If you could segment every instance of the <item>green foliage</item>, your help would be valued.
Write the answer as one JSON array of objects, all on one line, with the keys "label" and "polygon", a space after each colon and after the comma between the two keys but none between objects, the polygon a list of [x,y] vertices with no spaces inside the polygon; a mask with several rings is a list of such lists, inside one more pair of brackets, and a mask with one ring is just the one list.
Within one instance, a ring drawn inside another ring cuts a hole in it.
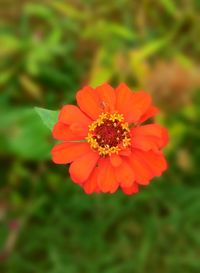
[{"label": "green foliage", "polygon": [[57,121],[58,117],[59,111],[54,111],[41,108],[37,107],[35,107],[35,110],[41,118],[45,125],[51,130],[53,129],[53,127]]},{"label": "green foliage", "polygon": [[175,16],[178,14],[177,8],[173,0],[161,0],[161,3],[165,9],[170,15]]},{"label": "green foliage", "polygon": [[[5,110],[0,110],[0,133],[1,131],[0,139],[0,149],[1,153],[5,154],[5,153],[14,155],[19,156],[24,159],[40,160],[49,159],[51,147],[53,143],[50,139],[50,133],[48,129],[44,126],[40,119],[37,115],[35,111],[31,109],[21,108],[8,108]],[[50,126],[52,121],[49,120],[44,121]],[[41,113],[41,109],[37,110]],[[45,110],[46,117],[48,115]],[[44,110],[41,115],[44,114]]]}]

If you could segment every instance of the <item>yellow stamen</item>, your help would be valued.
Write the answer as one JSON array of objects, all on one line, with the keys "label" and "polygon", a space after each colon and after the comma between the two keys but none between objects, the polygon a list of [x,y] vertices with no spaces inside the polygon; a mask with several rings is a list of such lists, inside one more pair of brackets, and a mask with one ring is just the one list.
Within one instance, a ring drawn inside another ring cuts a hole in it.
[{"label": "yellow stamen", "polygon": [[[118,154],[120,150],[121,150],[128,147],[131,143],[131,139],[129,135],[130,129],[129,131],[128,123],[124,122],[124,118],[122,114],[116,113],[112,113],[112,114],[105,112],[106,113],[102,112],[99,116],[96,121],[95,121],[91,124],[90,124],[88,128],[89,130],[88,134],[86,138],[87,142],[90,144],[91,148],[98,151],[100,156],[105,156],[114,154]],[[106,137],[108,138],[109,143],[113,143],[109,141],[109,135],[104,137],[105,136],[100,133],[96,134],[95,129],[99,132],[101,132],[99,128],[104,128],[100,126],[102,126],[105,124],[105,128],[108,127],[108,133],[110,129],[112,134],[112,130],[116,130],[116,136],[115,140],[120,143],[114,145],[114,146],[105,143],[107,142]],[[122,145],[119,144],[122,143]]]}]

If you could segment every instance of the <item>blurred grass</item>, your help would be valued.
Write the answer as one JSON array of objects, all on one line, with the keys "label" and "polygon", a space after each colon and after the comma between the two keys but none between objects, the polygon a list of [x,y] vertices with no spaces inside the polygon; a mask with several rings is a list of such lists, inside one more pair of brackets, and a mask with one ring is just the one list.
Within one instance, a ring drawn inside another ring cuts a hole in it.
[{"label": "blurred grass", "polygon": [[[198,40],[200,24],[199,16],[200,5],[198,0],[182,0],[142,1],[120,0],[107,2],[99,1],[40,1],[0,0],[0,162],[1,184],[0,201],[0,273],[45,273],[83,273],[104,273],[139,272],[172,273],[176,272],[191,273],[200,272],[200,217],[199,187],[200,172],[199,168],[200,152],[199,144],[200,138],[200,95],[199,64],[200,48]],[[166,151],[169,163],[169,170],[160,179],[155,179],[149,187],[142,188],[139,195],[128,197],[119,192],[114,195],[98,195],[88,196],[68,179],[66,167],[56,166],[50,161],[50,150],[53,144],[50,132],[42,123],[32,107],[36,106],[56,110],[66,103],[75,103],[75,92],[85,84],[97,85],[104,81],[108,81],[115,86],[123,80],[134,89],[145,89],[151,93],[162,112],[157,120],[169,128],[171,141]]]}]

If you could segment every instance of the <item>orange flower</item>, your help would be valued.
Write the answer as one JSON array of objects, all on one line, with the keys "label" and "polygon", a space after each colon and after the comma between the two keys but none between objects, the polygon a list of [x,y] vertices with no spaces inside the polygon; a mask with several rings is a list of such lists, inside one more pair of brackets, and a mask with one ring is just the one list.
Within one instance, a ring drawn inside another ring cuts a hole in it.
[{"label": "orange flower", "polygon": [[71,163],[69,170],[70,176],[73,181],[83,187],[84,191],[89,194],[95,192],[113,193],[120,187],[125,194],[133,194],[138,192],[138,185],[147,185],[154,176],[160,176],[167,168],[167,164],[161,150],[168,143],[168,135],[166,129],[157,124],[149,124],[141,125],[141,123],[152,117],[158,112],[157,108],[153,106],[150,95],[142,91],[138,92],[132,92],[126,85],[122,83],[115,89],[108,84],[104,84],[94,89],[88,86],[79,91],[76,96],[78,107],[73,105],[66,105],[61,109],[58,120],[53,129],[53,138],[63,141],[52,149],[52,157],[54,162],[58,164],[66,164]]}]

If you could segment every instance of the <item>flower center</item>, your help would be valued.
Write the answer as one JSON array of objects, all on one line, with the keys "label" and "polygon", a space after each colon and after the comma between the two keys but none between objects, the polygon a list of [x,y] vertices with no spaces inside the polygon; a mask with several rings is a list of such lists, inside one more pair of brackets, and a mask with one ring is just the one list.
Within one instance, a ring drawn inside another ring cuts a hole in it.
[{"label": "flower center", "polygon": [[108,113],[102,113],[98,118],[97,120],[92,123],[89,127],[89,131],[87,136],[86,139],[90,145],[92,149],[94,149],[98,151],[101,156],[112,155],[110,154],[117,153],[126,148],[131,145],[130,144],[131,140],[129,132],[128,123],[124,122],[124,118],[123,115],[116,113],[112,114]]}]

